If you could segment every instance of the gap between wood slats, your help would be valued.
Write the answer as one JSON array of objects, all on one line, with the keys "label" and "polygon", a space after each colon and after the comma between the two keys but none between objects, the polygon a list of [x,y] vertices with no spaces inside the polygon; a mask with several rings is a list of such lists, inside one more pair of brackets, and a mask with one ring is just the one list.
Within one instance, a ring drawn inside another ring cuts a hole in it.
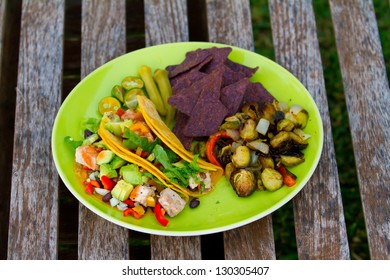
[{"label": "gap between wood slats", "polygon": [[8,229],[11,185],[12,171],[13,140],[14,130],[16,93],[15,90],[17,83],[18,52],[20,28],[21,12],[21,0],[15,1],[3,1],[0,5],[0,37],[1,35],[0,57],[1,66],[0,73],[0,129],[2,136],[0,139],[0,147],[2,147],[2,151],[0,154],[0,168],[2,171],[0,178],[0,259],[7,259]]},{"label": "gap between wood slats", "polygon": [[[65,23],[64,55],[63,96],[63,100],[80,81],[81,49],[81,0],[66,0]],[[59,259],[77,259],[78,235],[78,201],[61,182],[60,186],[59,201],[60,212],[59,227]],[[126,0],[126,47],[128,52],[145,47],[144,32],[144,25],[143,0]],[[150,244],[149,235],[133,231],[130,231],[130,259],[150,259]]]}]

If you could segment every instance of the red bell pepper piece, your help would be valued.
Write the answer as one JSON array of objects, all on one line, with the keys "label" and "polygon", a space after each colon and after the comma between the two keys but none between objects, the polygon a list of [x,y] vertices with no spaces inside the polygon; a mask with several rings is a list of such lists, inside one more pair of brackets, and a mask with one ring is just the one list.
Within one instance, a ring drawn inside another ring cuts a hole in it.
[{"label": "red bell pepper piece", "polygon": [[131,208],[133,208],[135,205],[133,200],[129,199],[125,200],[124,203],[125,203]]},{"label": "red bell pepper piece", "polygon": [[101,187],[100,183],[96,180],[91,180],[90,183],[91,183],[93,187],[97,188],[101,188]]},{"label": "red bell pepper piece", "polygon": [[124,216],[128,216],[130,215],[134,217],[135,219],[139,219],[142,218],[143,215],[140,214],[131,208],[128,208],[124,210],[123,213]]},{"label": "red bell pepper piece", "polygon": [[214,153],[214,149],[216,145],[217,142],[222,138],[231,138],[224,129],[211,135],[208,140],[206,144],[206,156],[209,162],[218,166],[222,167],[218,160],[217,159]]},{"label": "red bell pepper piece", "polygon": [[114,187],[116,184],[116,182],[112,180],[108,177],[104,175],[100,178],[103,185],[104,189],[110,190],[111,191]]},{"label": "red bell pepper piece", "polygon": [[170,221],[164,217],[163,209],[161,208],[161,204],[159,203],[158,202],[154,208],[154,210],[155,216],[157,220],[161,225],[166,226],[167,226],[168,223]]},{"label": "red bell pepper piece", "polygon": [[285,168],[284,166],[280,166],[277,170],[282,176],[283,178],[283,182],[285,185],[290,187],[296,184],[296,176]]},{"label": "red bell pepper piece", "polygon": [[92,184],[90,183],[89,182],[85,188],[85,190],[88,194],[92,195],[94,192],[94,188]]}]

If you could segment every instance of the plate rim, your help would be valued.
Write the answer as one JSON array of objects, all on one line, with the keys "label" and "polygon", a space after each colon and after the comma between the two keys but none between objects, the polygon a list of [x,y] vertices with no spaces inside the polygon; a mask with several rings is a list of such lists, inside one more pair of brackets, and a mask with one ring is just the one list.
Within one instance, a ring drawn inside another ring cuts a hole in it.
[{"label": "plate rim", "polygon": [[[296,196],[307,184],[312,177],[319,163],[323,151],[324,133],[322,118],[318,107],[313,97],[303,84],[289,71],[281,65],[274,61],[256,52],[232,45],[210,42],[193,41],[189,42],[176,42],[145,47],[140,49],[135,50],[119,56],[108,61],[95,69],[79,81],[76,86],[72,89],[62,103],[56,115],[53,125],[51,138],[52,154],[54,161],[55,167],[63,183],[76,199],[84,206],[97,215],[115,224],[125,228],[149,234],[168,236],[196,236],[222,232],[241,227],[256,221],[272,213],[282,207]],[[59,123],[58,119],[66,106],[63,105],[69,101],[85,79],[88,79],[103,68],[108,67],[124,57],[139,52],[147,51],[147,49],[173,46],[175,45],[192,45],[199,48],[203,47],[230,47],[234,50],[241,52],[248,53],[248,52],[261,57],[293,79],[297,81],[307,97],[311,99],[311,101],[315,106],[314,108],[319,118],[315,120],[318,122],[319,128],[317,135],[320,139],[318,151],[314,158],[313,163],[308,171],[311,175],[305,178],[300,182],[301,187],[295,189],[277,203],[270,207],[266,210],[243,220],[226,225],[208,229],[189,230],[155,229],[145,227],[119,220],[113,217],[96,207],[86,202],[82,196],[78,194],[69,181],[63,170],[59,166],[59,156],[55,147],[55,141],[56,139],[55,132],[58,128]]]}]

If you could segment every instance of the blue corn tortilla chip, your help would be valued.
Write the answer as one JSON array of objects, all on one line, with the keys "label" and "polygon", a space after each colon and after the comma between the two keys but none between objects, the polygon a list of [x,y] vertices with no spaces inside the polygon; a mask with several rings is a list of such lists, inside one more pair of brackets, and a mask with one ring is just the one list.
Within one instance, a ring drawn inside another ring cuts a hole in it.
[{"label": "blue corn tortilla chip", "polygon": [[220,101],[224,104],[228,111],[228,115],[234,115],[240,108],[247,90],[248,85],[251,83],[247,77],[236,82],[222,88],[221,92],[221,96]]},{"label": "blue corn tortilla chip", "polygon": [[173,131],[188,150],[193,138],[200,137],[207,137],[216,132],[226,116],[233,115],[246,103],[253,102],[261,103],[272,102],[275,98],[259,83],[250,82],[249,78],[253,76],[258,69],[258,67],[251,68],[232,61],[228,57],[233,48],[227,47],[221,48],[214,47],[206,49],[200,49],[187,53],[186,57],[181,64],[169,66],[166,68],[169,72],[173,93],[168,102],[178,110],[176,117],[176,123]]},{"label": "blue corn tortilla chip", "polygon": [[185,114],[179,111],[177,111],[175,118],[175,125],[172,131],[180,140],[184,147],[188,150],[190,147],[193,137],[189,137],[185,136],[183,132],[186,126],[189,118],[190,117]]},{"label": "blue corn tortilla chip", "polygon": [[167,69],[169,73],[169,78],[172,78],[180,74],[184,73],[197,66],[205,61],[210,61],[212,58],[211,53],[200,50],[196,50],[187,53],[186,56],[185,60],[181,63],[175,66],[168,66]]},{"label": "blue corn tortilla chip", "polygon": [[[192,85],[186,88],[184,88],[174,93],[168,100],[169,104],[185,114],[189,115],[192,113],[193,109],[199,98],[201,92],[205,89],[213,87],[215,89],[212,91],[207,91],[213,95],[215,99],[219,99],[220,95],[220,86],[222,82],[222,77],[223,73],[222,69],[217,69],[208,75],[204,76],[195,83],[192,83]],[[217,84],[217,87],[214,86]]]},{"label": "blue corn tortilla chip", "polygon": [[227,109],[220,100],[215,98],[210,94],[208,89],[203,90],[199,99],[196,106],[191,114],[183,131],[183,134],[187,137],[207,137],[214,133],[218,131],[219,127],[228,113]]},{"label": "blue corn tortilla chip", "polygon": [[243,102],[244,101],[245,103],[254,102],[261,104],[269,102],[271,102],[275,99],[264,87],[261,83],[257,82],[251,82],[248,86],[245,93]]}]

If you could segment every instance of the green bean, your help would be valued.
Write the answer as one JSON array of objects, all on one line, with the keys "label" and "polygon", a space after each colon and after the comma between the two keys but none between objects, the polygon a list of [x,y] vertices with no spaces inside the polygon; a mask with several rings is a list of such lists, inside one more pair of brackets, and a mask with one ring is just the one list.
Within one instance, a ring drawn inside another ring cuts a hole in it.
[{"label": "green bean", "polygon": [[174,118],[175,114],[175,108],[171,106],[168,102],[169,97],[172,95],[172,90],[170,82],[168,76],[168,71],[164,69],[156,69],[154,76],[155,81],[158,87],[165,107],[167,111],[165,121],[166,125],[169,127]]},{"label": "green bean", "polygon": [[150,67],[144,65],[139,68],[138,73],[143,81],[146,89],[146,91],[150,99],[155,105],[157,110],[160,115],[165,116],[167,112],[166,107],[165,109],[164,103],[153,78],[152,73]]}]

